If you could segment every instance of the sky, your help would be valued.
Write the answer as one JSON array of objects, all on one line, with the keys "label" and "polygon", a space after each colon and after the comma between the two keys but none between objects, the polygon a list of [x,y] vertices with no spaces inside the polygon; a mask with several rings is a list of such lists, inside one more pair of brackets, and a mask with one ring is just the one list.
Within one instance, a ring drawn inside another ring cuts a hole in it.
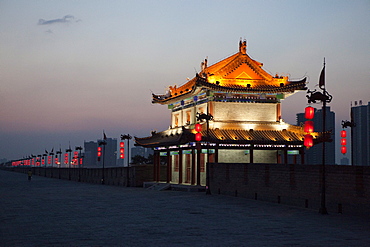
[{"label": "sky", "polygon": [[[0,0],[0,158],[15,159],[44,153],[45,150],[83,146],[83,142],[100,139],[104,130],[108,137],[119,138],[121,134],[143,137],[150,135],[151,130],[164,131],[170,124],[170,111],[164,106],[151,103],[151,93],[163,94],[170,85],[181,85],[186,82],[186,78],[193,78],[200,69],[200,64],[207,56],[209,66],[237,52],[240,38],[248,40],[247,52],[250,57],[264,64],[263,68],[271,74],[288,75],[292,80],[308,76],[310,90],[317,88],[318,80],[325,56],[326,64],[326,88],[334,98],[329,105],[336,114],[337,133],[342,120],[349,120],[351,102],[362,100],[365,105],[370,99],[370,0],[321,0],[221,1],[217,0],[187,1],[144,1],[140,0],[126,1],[68,0],[64,1],[42,0]],[[283,120],[291,124],[296,124],[296,113],[303,112],[307,105],[306,92],[299,92],[282,101]]]}]

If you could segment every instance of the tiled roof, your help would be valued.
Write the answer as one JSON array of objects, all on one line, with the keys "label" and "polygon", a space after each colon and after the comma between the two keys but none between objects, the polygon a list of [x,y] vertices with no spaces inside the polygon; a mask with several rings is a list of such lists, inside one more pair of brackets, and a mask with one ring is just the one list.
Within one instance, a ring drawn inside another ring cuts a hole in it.
[{"label": "tiled roof", "polygon": [[306,78],[301,79],[303,80],[297,81],[292,81],[288,83],[290,84],[276,86],[272,85],[263,85],[265,84],[256,85],[252,87],[244,86],[236,84],[225,84],[221,86],[216,84],[210,83],[205,79],[203,78],[198,77],[197,84],[197,85],[201,85],[217,91],[236,92],[262,93],[276,93],[293,92],[296,90],[305,90],[306,88]]},{"label": "tiled roof", "polygon": [[261,68],[263,64],[252,59],[246,54],[246,53],[238,52],[208,67],[206,65],[200,73],[180,87],[170,86],[167,94],[159,95],[153,94],[152,103],[158,103],[165,104],[170,101],[197,94],[197,89],[205,88],[220,91],[242,93],[291,93],[297,90],[306,90],[306,77],[298,81],[289,81],[288,77],[278,76],[272,76]]},{"label": "tiled roof", "polygon": [[[299,81],[290,81],[289,84],[276,86],[270,85],[256,85],[252,87],[244,86],[236,84],[228,84],[220,85],[213,83],[208,83],[207,79],[200,77],[198,74],[194,79],[190,81],[186,84],[178,89],[176,93],[172,94],[164,95],[157,95],[153,94],[152,103],[166,103],[169,101],[178,99],[187,96],[191,95],[196,94],[197,89],[207,88],[211,90],[218,91],[228,92],[243,93],[292,93],[297,90],[306,90],[306,77]],[[181,88],[185,88],[185,90],[180,90]]]},{"label": "tiled roof", "polygon": [[177,128],[175,129],[171,129],[160,132],[152,132],[152,135],[148,137],[141,138],[135,137],[135,141],[137,145],[145,147],[155,147],[162,146],[175,145],[179,145],[184,144],[189,142],[193,136],[193,135],[189,129],[181,128]]},{"label": "tiled roof", "polygon": [[[305,133],[303,131],[301,127],[293,126],[296,127],[288,130],[252,130],[230,129],[209,129],[209,139],[207,136],[207,130],[202,130],[202,140],[218,143],[228,143],[251,144],[281,144],[302,145]],[[147,147],[154,147],[175,145],[179,145],[194,141],[194,131],[190,129],[180,128],[176,128],[153,134],[152,136],[143,138],[135,138],[137,145]],[[323,133],[316,132],[312,134],[316,143],[322,142],[324,136]]]}]

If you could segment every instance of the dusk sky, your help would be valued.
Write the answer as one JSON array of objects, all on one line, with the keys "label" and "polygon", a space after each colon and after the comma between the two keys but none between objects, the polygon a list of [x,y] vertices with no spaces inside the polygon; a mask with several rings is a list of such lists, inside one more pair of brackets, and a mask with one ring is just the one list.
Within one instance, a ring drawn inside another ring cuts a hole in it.
[{"label": "dusk sky", "polygon": [[[103,129],[108,137],[119,138],[120,134],[129,134],[140,137],[149,136],[151,130],[163,131],[170,125],[170,111],[167,107],[151,104],[151,93],[163,94],[170,85],[181,85],[186,82],[186,78],[193,78],[200,69],[200,64],[207,56],[209,65],[237,52],[240,38],[247,40],[247,53],[254,59],[264,64],[263,68],[271,74],[289,75],[291,80],[308,77],[310,89],[316,89],[325,56],[326,62],[326,87],[334,100],[329,104],[336,115],[337,133],[342,120],[349,120],[350,103],[361,100],[365,105],[370,99],[370,0],[358,0],[256,1],[169,1],[109,1],[81,0],[77,1],[27,0],[0,0],[0,158],[17,159],[32,154],[37,155],[61,147],[64,151],[70,142],[72,148],[83,145],[84,140],[89,141],[102,138]],[[307,105],[306,92],[299,92],[284,100],[282,104],[283,118],[287,123],[296,124],[296,113],[303,112]]]}]

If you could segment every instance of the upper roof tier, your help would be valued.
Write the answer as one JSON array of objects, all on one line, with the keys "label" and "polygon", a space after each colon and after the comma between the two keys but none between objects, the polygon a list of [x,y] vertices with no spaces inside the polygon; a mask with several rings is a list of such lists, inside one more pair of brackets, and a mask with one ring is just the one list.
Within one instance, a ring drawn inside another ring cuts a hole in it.
[{"label": "upper roof tier", "polygon": [[306,77],[298,81],[290,81],[287,76],[273,76],[262,69],[263,64],[250,58],[246,52],[247,45],[246,41],[239,41],[239,52],[216,63],[208,67],[206,58],[202,65],[201,72],[197,73],[195,77],[179,87],[174,86],[170,86],[167,94],[159,95],[153,94],[153,103],[167,104],[184,97],[188,97],[199,93],[205,89],[224,92],[247,93],[293,93],[297,90],[306,90]]}]

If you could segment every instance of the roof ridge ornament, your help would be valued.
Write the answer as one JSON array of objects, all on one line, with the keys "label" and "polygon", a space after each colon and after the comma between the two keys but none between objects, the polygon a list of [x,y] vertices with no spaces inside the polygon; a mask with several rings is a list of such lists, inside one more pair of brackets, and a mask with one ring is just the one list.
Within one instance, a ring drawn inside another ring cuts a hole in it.
[{"label": "roof ridge ornament", "polygon": [[243,42],[241,38],[240,40],[239,45],[239,52],[242,54],[246,54],[247,44],[247,42],[245,38]]},{"label": "roof ridge ornament", "polygon": [[207,68],[208,64],[208,56],[204,59],[205,60],[201,62],[201,71],[203,71]]}]

